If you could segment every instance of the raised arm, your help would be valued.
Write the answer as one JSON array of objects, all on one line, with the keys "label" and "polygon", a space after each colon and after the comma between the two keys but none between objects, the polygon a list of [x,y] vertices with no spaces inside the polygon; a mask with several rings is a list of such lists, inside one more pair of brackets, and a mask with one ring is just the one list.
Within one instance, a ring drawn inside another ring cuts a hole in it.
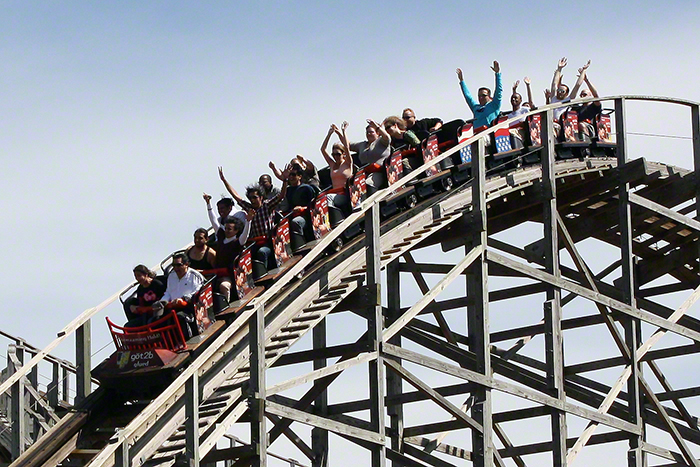
[{"label": "raised arm", "polygon": [[567,57],[562,57],[558,63],[557,69],[555,70],[550,90],[550,96],[554,96],[560,83],[561,77],[561,72],[563,68],[567,65]]},{"label": "raised arm", "polygon": [[513,83],[512,90],[512,94],[516,94],[517,93],[517,89],[520,83],[520,81],[519,80],[515,80],[517,81]]},{"label": "raised arm", "polygon": [[497,109],[500,109],[502,100],[503,90],[501,75],[500,70],[500,66],[498,61],[494,61],[491,68],[495,74],[495,90],[493,98],[493,102]]},{"label": "raised arm", "polygon": [[207,194],[208,193],[203,193],[203,199],[205,200],[207,207],[207,211],[211,226],[216,233],[220,226],[210,203],[211,199],[211,195]]},{"label": "raised arm", "polygon": [[327,152],[327,147],[331,137],[337,130],[336,125],[332,123],[325,138],[320,149],[323,156],[326,161],[329,165],[329,167],[334,168],[335,162]]},{"label": "raised arm", "polygon": [[472,112],[474,112],[474,108],[478,106],[478,102],[474,100],[474,99],[465,83],[463,79],[463,73],[461,69],[457,67],[456,71],[464,98]]},{"label": "raised arm", "polygon": [[341,141],[345,149],[345,154],[344,161],[339,165],[344,166],[348,166],[350,170],[351,176],[354,172],[354,167],[352,158],[350,154],[350,149],[348,140],[347,135],[347,127],[350,125],[345,120],[341,126]]},{"label": "raised arm", "polygon": [[528,100],[530,108],[530,110],[534,110],[535,106],[533,99],[531,87],[531,82],[530,78],[526,76],[523,80],[526,86]]},{"label": "raised arm", "polygon": [[232,188],[226,179],[223,172],[222,166],[218,167],[219,173],[220,178],[228,192],[229,192],[235,201],[240,204],[244,202],[246,201],[242,198],[240,196],[236,191],[236,190]]},{"label": "raised arm", "polygon": [[278,169],[274,163],[275,162],[270,161],[268,165],[269,167],[272,171],[276,178],[280,179],[279,180],[284,182],[286,179],[283,178],[282,172]]},{"label": "raised arm", "polygon": [[246,220],[245,225],[243,231],[239,235],[238,240],[241,245],[245,245],[248,240],[249,235],[252,222],[251,222],[255,214],[255,210],[251,208],[246,211]]},{"label": "raised arm", "polygon": [[282,201],[286,196],[288,184],[288,179],[289,173],[291,170],[291,166],[288,164],[282,173],[282,175],[284,178],[282,186],[279,193],[277,195],[277,200]]},{"label": "raised arm", "polygon": [[381,141],[387,146],[390,144],[391,140],[390,136],[386,130],[383,124],[379,125],[375,121],[371,119],[367,119],[367,123],[372,126],[375,130],[380,136]]},{"label": "raised arm", "polygon": [[583,67],[579,69],[579,75],[577,80],[574,86],[571,90],[569,97],[572,99],[576,98],[578,94],[578,90],[579,90],[585,78],[587,68],[590,66],[591,61],[589,60]]},{"label": "raised arm", "polygon": [[597,98],[600,96],[599,95],[596,88],[595,88],[589,80],[588,76],[586,73],[584,80],[590,91],[593,97]]},{"label": "raised arm", "polygon": [[350,156],[350,149],[348,140],[347,135],[347,128],[349,125],[347,121],[346,122],[345,120],[341,126],[341,141],[345,149],[345,154],[346,152],[347,157],[350,161],[352,160]]},{"label": "raised arm", "polygon": [[303,170],[309,172],[307,171],[312,171],[316,168],[315,167],[312,161],[304,158],[301,154],[297,154],[295,158],[298,160]]}]

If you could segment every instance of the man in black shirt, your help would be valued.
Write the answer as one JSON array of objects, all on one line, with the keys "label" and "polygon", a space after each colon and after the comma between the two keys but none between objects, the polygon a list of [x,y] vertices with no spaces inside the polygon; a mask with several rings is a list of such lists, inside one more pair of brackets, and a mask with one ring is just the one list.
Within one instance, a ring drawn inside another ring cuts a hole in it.
[{"label": "man in black shirt", "polygon": [[442,120],[438,118],[428,118],[417,120],[414,111],[409,108],[403,109],[402,117],[406,124],[406,128],[414,133],[421,141],[427,138],[433,132],[439,130],[442,126]]},{"label": "man in black shirt", "polygon": [[310,223],[308,224],[304,215],[317,193],[311,185],[301,183],[302,169],[298,164],[292,164],[288,179],[288,184],[286,194],[286,206],[288,210],[285,215],[290,212],[294,213],[290,225],[290,230],[295,233],[299,233],[304,235],[307,241],[313,239]]}]

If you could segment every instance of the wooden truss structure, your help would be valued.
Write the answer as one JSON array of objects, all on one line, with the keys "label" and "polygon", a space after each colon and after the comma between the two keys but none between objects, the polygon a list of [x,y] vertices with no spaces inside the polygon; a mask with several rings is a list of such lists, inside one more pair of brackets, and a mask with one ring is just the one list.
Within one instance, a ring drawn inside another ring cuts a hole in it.
[{"label": "wooden truss structure", "polygon": [[[350,221],[365,216],[365,234],[334,256],[312,263],[340,232],[333,231],[279,283],[271,287],[231,324],[165,392],[143,409],[85,465],[173,465],[186,458],[190,466],[227,460],[233,465],[267,465],[266,449],[283,436],[314,466],[351,465],[332,456],[330,434],[367,450],[367,462],[352,462],[357,465],[430,466],[469,465],[481,466],[572,465],[588,446],[615,445],[629,466],[668,465],[700,465],[697,452],[700,436],[692,399],[700,394],[699,378],[664,369],[670,359],[693,358],[700,348],[700,321],[689,312],[700,296],[698,196],[700,167],[700,112],[698,104],[675,101],[692,109],[694,171],[639,159],[629,160],[624,109],[628,101],[645,97],[615,97],[616,156],[557,160],[550,106],[542,109],[544,125],[541,163],[494,176],[486,172],[484,138],[470,138],[475,156],[472,180],[463,187],[438,196],[382,223],[378,204],[387,194],[381,192],[369,199]],[[359,369],[367,369],[367,396],[346,401],[341,377]],[[365,326],[359,335],[330,345],[329,336],[345,335],[330,324],[347,313]],[[217,441],[237,423],[250,426],[250,445],[217,449]],[[271,373],[299,364],[313,365],[313,370],[268,385]],[[506,239],[525,225],[535,240],[524,246]],[[29,450],[12,465],[37,465],[39,447]],[[70,455],[64,443],[50,459],[57,465]],[[308,351],[291,348],[308,332],[311,338]],[[505,325],[499,308],[503,302],[513,311]],[[310,426],[310,440],[297,427]],[[423,254],[439,248],[450,255]],[[99,400],[99,391],[86,398]]]}]

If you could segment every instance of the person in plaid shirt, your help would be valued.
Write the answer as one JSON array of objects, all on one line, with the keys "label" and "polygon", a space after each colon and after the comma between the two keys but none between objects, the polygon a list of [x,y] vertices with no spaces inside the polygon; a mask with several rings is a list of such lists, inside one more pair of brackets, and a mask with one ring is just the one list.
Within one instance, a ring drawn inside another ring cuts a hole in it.
[{"label": "person in plaid shirt", "polygon": [[287,183],[286,179],[291,171],[288,165],[283,172],[285,180],[279,193],[270,199],[265,199],[263,189],[258,185],[251,185],[246,188],[246,194],[247,200],[243,199],[234,188],[230,186],[224,175],[222,167],[219,167],[219,176],[224,185],[235,201],[246,210],[251,209],[255,210],[255,214],[251,221],[251,226],[249,238],[257,243],[253,251],[255,259],[261,261],[269,270],[276,268],[276,261],[272,250],[270,246],[272,229],[275,225],[274,221],[276,208],[286,195],[287,189]]}]

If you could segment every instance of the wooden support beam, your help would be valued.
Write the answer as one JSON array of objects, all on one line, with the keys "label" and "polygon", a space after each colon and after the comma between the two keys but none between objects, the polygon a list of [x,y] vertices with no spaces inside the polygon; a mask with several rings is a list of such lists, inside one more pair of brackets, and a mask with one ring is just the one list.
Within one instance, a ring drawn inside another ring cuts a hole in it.
[{"label": "wooden support beam", "polygon": [[[431,311],[448,342],[456,343],[448,324],[441,311]],[[430,289],[427,283],[420,272],[413,271],[412,275],[423,295],[429,293]],[[407,264],[415,264],[415,261],[409,250],[409,252],[404,253],[403,257]],[[426,307],[433,305],[435,305],[435,300],[433,299]]]},{"label": "wooden support beam", "polygon": [[199,408],[201,396],[199,382],[199,376],[196,371],[187,381],[185,389],[185,410],[186,414],[185,425],[186,442],[185,446],[185,455],[189,462],[189,467],[199,467],[200,463],[199,434]]},{"label": "wooden support beam", "polygon": [[366,342],[358,342],[350,344],[344,344],[302,351],[285,353],[278,358],[271,367],[277,367],[306,362],[314,360],[324,359],[337,357],[341,357],[350,353],[359,353],[368,351],[368,347]]},{"label": "wooden support beam", "polygon": [[266,425],[266,382],[265,373],[266,369],[265,354],[265,322],[263,305],[261,304],[254,311],[248,320],[250,360],[250,415],[251,443],[255,454],[251,459],[251,466],[256,467],[265,467],[267,463],[267,451],[268,441]]},{"label": "wooden support beam", "polygon": [[[483,138],[478,138],[476,145],[476,157],[472,165],[474,180],[472,186],[472,201],[475,223],[472,235],[466,238],[465,253],[469,251],[452,271],[460,273],[469,267],[466,281],[467,295],[469,302],[467,309],[467,325],[470,349],[476,357],[476,373],[481,375],[484,380],[491,380],[492,376],[489,335],[490,331],[488,297],[488,266],[485,255],[488,240],[487,229],[486,179],[485,142]],[[472,394],[475,399],[472,409],[472,417],[484,430],[472,430],[472,449],[473,463],[475,467],[490,467],[494,465],[494,457],[500,458],[493,447],[493,437],[491,387],[479,384]]]},{"label": "wooden support beam", "polygon": [[696,342],[700,342],[700,333],[670,321],[628,305],[604,295],[590,290],[566,279],[559,279],[550,275],[543,271],[523,264],[498,254],[491,251],[487,251],[487,257],[489,261],[502,265],[526,275],[575,293],[585,298],[604,305],[663,329],[690,339]]},{"label": "wooden support beam", "polygon": [[[390,448],[395,451],[399,452],[403,452],[404,410],[403,403],[399,402],[403,395],[403,386],[401,378],[395,372],[389,372],[386,374],[387,386],[387,395],[385,403],[390,420],[391,435],[390,444]],[[387,324],[393,323],[401,314],[401,286],[399,264],[399,260],[397,259],[388,264],[387,269]],[[401,335],[397,335],[388,340],[389,343],[400,347],[402,343]],[[400,463],[396,461],[392,461],[392,467],[402,467]],[[395,359],[396,363],[400,365],[401,363],[400,359]]]},{"label": "wooden support beam", "polygon": [[[312,438],[312,467],[328,467],[329,459],[329,439],[328,432],[315,426],[312,430],[311,436]],[[325,318],[313,328],[312,333],[313,349],[317,351],[325,349],[327,342],[326,338],[327,330],[327,322]],[[323,416],[327,416],[328,406],[328,391],[324,387],[314,402],[315,409]],[[316,373],[327,367],[327,359],[324,357],[314,359],[313,366]]]},{"label": "wooden support beam", "polygon": [[629,202],[654,212],[688,228],[700,232],[700,222],[679,213],[660,204],[633,193],[629,193],[628,196]]},{"label": "wooden support beam", "polygon": [[[623,386],[632,375],[632,369],[629,364],[625,369],[605,398],[598,410],[599,413],[606,413],[621,390]],[[597,423],[593,420],[587,427],[581,435],[574,446],[568,453],[569,463],[573,461],[597,427]],[[669,317],[668,322],[673,323],[677,322],[685,313],[700,297],[700,287],[698,287],[684,303]],[[664,329],[659,329],[646,340],[642,345],[637,348],[635,355],[635,361],[639,361],[649,350],[667,331]]]},{"label": "wooden support beam", "polygon": [[305,374],[295,377],[272,386],[268,387],[266,391],[268,395],[276,394],[293,388],[343,371],[354,366],[377,359],[377,352],[370,352],[368,353],[363,353],[357,356],[329,366],[323,367]]},{"label": "wooden support beam", "polygon": [[[554,277],[561,278],[560,269],[557,200],[555,172],[555,152],[554,143],[555,139],[552,110],[545,112],[542,138],[545,143],[544,156],[542,161],[543,215],[544,257],[545,270]],[[550,285],[546,292],[547,300],[544,305],[545,355],[548,394],[564,402],[566,398],[564,386],[564,356],[562,326],[561,289]],[[552,462],[553,467],[564,467],[566,463],[566,446],[567,432],[566,413],[554,408],[551,412]]]},{"label": "wooden support beam", "polygon": [[75,335],[76,347],[76,403],[81,401],[91,393],[91,320],[87,319],[81,326],[77,328]]},{"label": "wooden support beam", "polygon": [[562,410],[577,416],[598,422],[616,429],[634,433],[638,432],[637,426],[614,417],[567,402],[562,402],[557,399],[537,391],[491,378],[469,370],[405,349],[385,344],[384,351],[387,355],[396,356],[428,368],[438,371],[469,381],[533,402]]},{"label": "wooden support beam", "polygon": [[[336,373],[315,381],[314,387],[311,388],[295,403],[294,408],[300,410],[304,410],[310,406],[319,395],[339,377],[341,373]],[[274,427],[269,434],[269,444],[273,443],[277,438],[283,434],[283,429],[289,426],[293,422],[290,420],[282,420],[282,422]],[[356,356],[359,353],[349,353],[338,360],[338,363]],[[364,342],[365,344],[368,340],[367,333],[365,333],[355,342],[357,343]]]},{"label": "wooden support beam", "polygon": [[388,367],[406,381],[412,386],[425,394],[435,403],[453,416],[460,420],[473,429],[482,432],[484,427],[452,403],[414,375],[397,363],[386,358],[384,362]]},{"label": "wooden support beam", "polygon": [[[25,441],[27,430],[25,415],[26,405],[25,382],[25,378],[20,377],[10,388],[10,418],[12,427],[11,436],[11,453],[12,459],[17,459],[26,449]],[[23,354],[23,349],[11,344],[8,348],[8,377],[11,377],[18,372],[22,366]]]},{"label": "wooden support beam", "polygon": [[[385,371],[383,363],[383,358],[379,353],[383,341],[392,337],[383,335],[384,319],[381,303],[381,271],[380,208],[377,202],[365,215],[365,256],[368,298],[367,303],[367,310],[369,314],[367,337],[370,351],[377,352],[378,357],[369,362],[369,380],[370,422],[373,430],[383,440],[385,435],[385,409],[384,405],[385,393]],[[382,445],[376,444],[371,447],[371,467],[386,467],[386,448],[382,440]]]},{"label": "wooden support beam", "polygon": [[385,441],[384,436],[373,431],[364,429],[339,422],[323,417],[299,410],[268,400],[265,405],[266,412],[287,419],[315,427],[318,427],[339,434],[346,435],[353,438],[363,440],[376,445],[384,445]]},{"label": "wooden support beam", "polygon": [[[306,444],[290,427],[283,428],[283,433],[287,439],[291,442],[310,460],[314,461],[317,457],[313,449]],[[266,412],[266,417],[275,425],[282,423],[282,419],[275,415]],[[312,442],[313,440],[313,428],[312,430]],[[326,455],[321,457],[327,457],[327,450]],[[327,434],[324,430],[323,432]]]},{"label": "wooden support beam", "polygon": [[414,318],[429,304],[467,268],[482,254],[482,248],[479,246],[473,248],[470,252],[455,265],[450,272],[439,281],[429,292],[425,294],[405,313],[399,318],[394,321],[383,333],[383,340],[387,341],[396,334],[407,324]]},{"label": "wooden support beam", "polygon": [[700,461],[697,460],[679,432],[675,424],[670,418],[664,407],[657,398],[653,390],[644,379],[642,375],[638,373],[637,376],[640,381],[640,389],[643,390],[647,400],[650,401],[657,413],[663,420],[668,430],[668,433],[679,448],[686,462],[695,467],[700,467]]},{"label": "wooden support beam", "polygon": [[404,444],[404,453],[411,456],[424,462],[428,465],[435,467],[454,467],[454,464],[449,463],[430,454],[425,450],[418,449],[409,444]]}]

